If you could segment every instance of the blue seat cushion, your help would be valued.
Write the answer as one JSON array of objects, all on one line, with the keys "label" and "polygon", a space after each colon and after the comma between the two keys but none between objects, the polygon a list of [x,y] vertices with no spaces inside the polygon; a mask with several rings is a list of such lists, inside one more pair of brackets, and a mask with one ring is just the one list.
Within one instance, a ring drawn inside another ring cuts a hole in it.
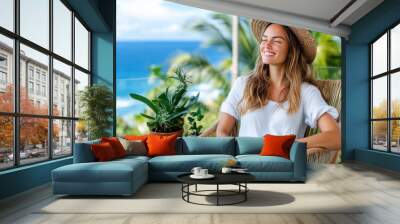
[{"label": "blue seat cushion", "polygon": [[235,155],[235,139],[232,137],[182,137],[177,142],[177,154],[192,155],[199,155],[216,154]]},{"label": "blue seat cushion", "polygon": [[228,160],[232,159],[235,160],[234,156],[228,155],[221,155],[212,154],[208,155],[181,155],[165,156],[161,156],[155,157],[149,160],[149,170],[152,172],[158,171],[167,172],[190,172],[193,167],[202,167],[208,169],[212,172],[219,171],[222,167],[226,165]]},{"label": "blue seat cushion", "polygon": [[258,154],[260,153],[264,143],[263,137],[237,137],[236,140],[237,144],[236,147],[236,155],[256,154]]},{"label": "blue seat cushion", "polygon": [[104,162],[100,162],[80,163],[72,164],[60,167],[52,171],[53,181],[64,182],[128,182],[132,181],[133,173],[146,172],[142,174],[147,176],[147,162],[139,159],[123,159],[119,160]]},{"label": "blue seat cushion", "polygon": [[263,156],[250,154],[248,155],[240,155],[236,156],[237,161],[238,159],[239,164],[242,168],[246,168],[251,172],[293,172],[293,162],[285,158],[276,156]]},{"label": "blue seat cushion", "polygon": [[113,162],[125,162],[129,163],[133,161],[138,161],[149,162],[147,161],[151,158],[146,156],[129,155],[129,156],[124,157],[116,160],[110,161]]}]

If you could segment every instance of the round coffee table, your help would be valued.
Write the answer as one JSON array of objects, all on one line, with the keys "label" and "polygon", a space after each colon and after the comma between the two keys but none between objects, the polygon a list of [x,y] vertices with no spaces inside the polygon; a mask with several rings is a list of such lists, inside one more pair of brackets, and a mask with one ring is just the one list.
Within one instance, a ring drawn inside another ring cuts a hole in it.
[{"label": "round coffee table", "polygon": [[[253,175],[246,173],[231,173],[225,174],[219,173],[213,174],[215,177],[211,179],[194,179],[190,177],[191,173],[186,174],[178,175],[177,180],[182,183],[182,199],[187,202],[190,203],[202,205],[217,205],[217,206],[238,204],[247,200],[247,193],[249,190],[246,184],[255,180],[255,178]],[[190,200],[190,196],[216,197],[216,204],[207,204],[197,203]],[[234,196],[240,196],[239,200],[229,203],[220,203],[221,197],[231,197]],[[217,189],[213,190],[198,190],[196,185],[215,185]],[[237,190],[228,190],[220,189],[220,185],[234,185],[238,186]],[[190,186],[195,185],[195,191],[190,191]],[[215,192],[215,194],[206,194],[204,193]]]}]

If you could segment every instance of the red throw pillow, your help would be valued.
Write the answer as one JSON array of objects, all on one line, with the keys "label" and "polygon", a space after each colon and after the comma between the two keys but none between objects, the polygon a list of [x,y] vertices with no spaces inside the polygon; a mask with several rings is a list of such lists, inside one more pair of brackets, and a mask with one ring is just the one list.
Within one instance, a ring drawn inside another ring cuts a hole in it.
[{"label": "red throw pillow", "polygon": [[147,138],[148,154],[148,156],[155,157],[153,156],[170,155],[175,155],[176,153],[176,144],[177,134],[167,135],[166,135],[149,134]]},{"label": "red throw pillow", "polygon": [[111,144],[107,142],[103,142],[98,144],[93,144],[91,145],[91,149],[97,161],[107,161],[112,160],[117,158],[117,155],[116,157],[115,152]]},{"label": "red throw pillow", "polygon": [[110,143],[115,152],[115,154],[117,157],[118,158],[125,157],[126,155],[126,151],[123,146],[118,139],[119,138],[113,137],[103,137],[102,139],[101,137],[101,142],[106,142]]},{"label": "red throw pillow", "polygon": [[265,156],[278,156],[283,157],[289,159],[290,157],[290,149],[295,140],[296,136],[297,135],[286,135],[280,136],[270,135],[268,134],[264,136],[264,142],[263,147],[260,153],[260,155]]}]

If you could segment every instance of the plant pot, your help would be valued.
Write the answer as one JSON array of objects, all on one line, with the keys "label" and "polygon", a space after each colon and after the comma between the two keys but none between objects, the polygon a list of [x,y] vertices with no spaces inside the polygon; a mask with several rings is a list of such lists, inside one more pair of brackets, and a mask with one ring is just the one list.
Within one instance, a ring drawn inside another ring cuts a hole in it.
[{"label": "plant pot", "polygon": [[151,134],[162,135],[170,135],[177,134],[178,137],[182,137],[183,133],[183,129],[179,130],[178,131],[165,133],[166,132],[150,132]]}]

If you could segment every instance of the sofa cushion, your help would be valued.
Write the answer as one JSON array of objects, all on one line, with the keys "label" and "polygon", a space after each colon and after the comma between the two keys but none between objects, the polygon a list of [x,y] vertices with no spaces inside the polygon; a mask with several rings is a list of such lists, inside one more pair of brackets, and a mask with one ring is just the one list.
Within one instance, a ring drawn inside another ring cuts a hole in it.
[{"label": "sofa cushion", "polygon": [[117,158],[121,158],[126,156],[126,152],[123,146],[117,137],[104,137],[100,139],[102,140],[100,141],[105,142],[109,142],[112,147],[114,151]]},{"label": "sofa cushion", "polygon": [[144,143],[146,142],[148,135],[125,135],[124,138],[128,140],[135,140],[142,141]]},{"label": "sofa cushion", "polygon": [[253,154],[258,154],[260,153],[263,146],[263,137],[236,137],[237,146],[236,151],[236,155]]},{"label": "sofa cushion", "polygon": [[149,160],[149,170],[154,172],[155,171],[159,171],[168,172],[172,171],[177,172],[191,172],[192,167],[202,167],[208,169],[213,172],[219,171],[227,162],[227,161],[231,159],[236,159],[230,155],[218,155],[212,154],[214,155],[183,155],[167,156],[163,156],[155,157]]},{"label": "sofa cushion", "polygon": [[175,132],[175,134],[170,134],[164,135],[166,134],[159,134],[153,133],[148,136],[146,141],[148,149],[148,151],[147,155],[151,157],[158,156],[171,155],[175,155],[176,153],[176,141],[178,136]]},{"label": "sofa cushion", "polygon": [[[132,181],[133,173],[147,171],[147,163],[139,159],[130,159],[130,161],[122,159],[123,160],[117,160],[105,162],[101,162],[81,163],[72,164],[60,167],[52,171],[53,181],[64,182],[128,182]],[[147,172],[142,174],[147,176]]]},{"label": "sofa cushion", "polygon": [[232,137],[183,137],[177,141],[178,154],[192,155],[207,154],[216,154],[235,155],[235,139]]},{"label": "sofa cushion", "polygon": [[100,162],[113,160],[117,158],[119,158],[118,157],[115,152],[115,151],[110,143],[106,142],[104,142],[97,144],[93,144],[91,145],[91,149],[97,161],[101,161]]},{"label": "sofa cushion", "polygon": [[136,163],[135,161],[149,162],[147,161],[151,158],[146,156],[145,156],[129,155],[131,156],[126,156],[126,157],[114,160],[111,162],[121,162],[132,163]]},{"label": "sofa cushion", "polygon": [[260,153],[260,155],[265,156],[278,156],[283,157],[287,159],[290,159],[289,155],[290,153],[290,149],[294,141],[295,141],[296,135],[283,135],[277,136],[279,135],[274,135],[266,134],[264,137],[264,144],[262,149]]},{"label": "sofa cushion", "polygon": [[91,150],[91,145],[93,144],[97,144],[101,143],[101,140],[99,139],[91,141],[76,143],[75,143],[74,147],[73,160],[74,163],[81,163],[90,162],[94,162],[97,160],[96,159],[92,151]]},{"label": "sofa cushion", "polygon": [[247,168],[249,172],[292,172],[293,170],[293,165],[292,161],[289,160],[282,157],[274,156],[270,156],[250,155],[239,155],[235,157],[238,161],[241,168]]},{"label": "sofa cushion", "polygon": [[146,146],[144,142],[140,140],[128,140],[123,138],[119,138],[120,141],[124,148],[126,152],[126,155],[138,155],[143,156],[147,155],[147,150]]}]

